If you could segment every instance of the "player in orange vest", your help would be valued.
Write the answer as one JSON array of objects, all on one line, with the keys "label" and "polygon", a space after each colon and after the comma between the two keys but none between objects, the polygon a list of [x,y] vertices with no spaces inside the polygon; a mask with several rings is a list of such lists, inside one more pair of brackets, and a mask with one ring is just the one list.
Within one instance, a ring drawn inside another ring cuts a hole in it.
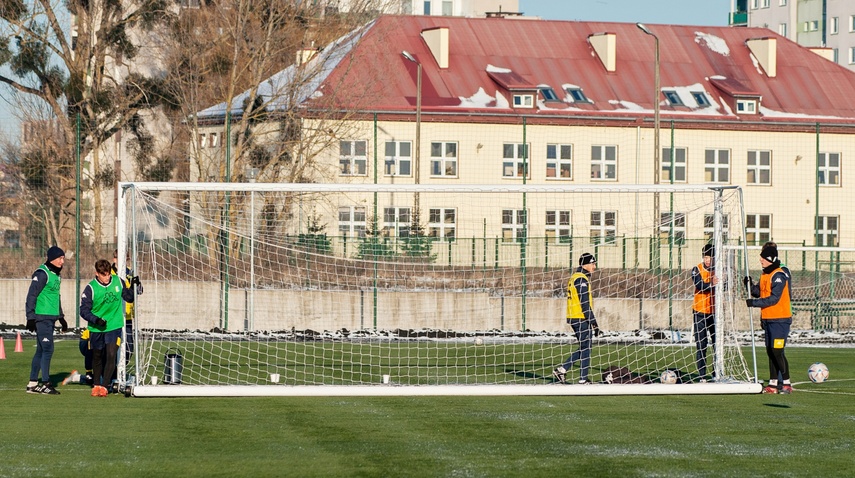
[{"label": "player in orange vest", "polygon": [[[767,386],[763,389],[763,393],[774,394],[778,393],[787,394],[792,393],[788,362],[785,353],[785,347],[792,322],[790,277],[787,271],[781,267],[776,246],[766,243],[761,252],[760,264],[763,268],[759,283],[755,285],[749,276],[744,279],[747,288],[750,284],[750,292],[752,297],[759,297],[755,299],[750,298],[746,300],[747,307],[759,307],[761,311],[761,326],[765,333],[765,343],[770,369],[770,379]],[[779,375],[782,383],[779,383]]]},{"label": "player in orange vest", "polygon": [[696,361],[699,377],[702,382],[706,381],[707,375],[707,349],[710,344],[715,345],[715,289],[718,279],[715,274],[713,262],[715,254],[712,244],[706,244],[702,251],[703,261],[692,269],[692,277],[695,288],[693,304],[694,334],[694,339],[696,346]]}]

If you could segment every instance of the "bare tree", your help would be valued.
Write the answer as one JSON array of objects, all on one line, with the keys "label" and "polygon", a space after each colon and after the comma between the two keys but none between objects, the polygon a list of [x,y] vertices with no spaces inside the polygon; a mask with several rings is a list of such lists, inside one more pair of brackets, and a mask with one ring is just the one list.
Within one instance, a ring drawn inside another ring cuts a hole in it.
[{"label": "bare tree", "polygon": [[49,204],[32,202],[47,233],[49,243],[69,243],[74,233],[76,160],[78,156],[90,160],[88,191],[95,204],[92,227],[95,237],[100,238],[100,193],[105,185],[112,185],[112,165],[101,164],[99,151],[107,140],[130,124],[139,114],[165,101],[159,75],[150,69],[132,67],[139,50],[138,38],[134,32],[144,32],[170,23],[174,18],[175,3],[168,0],[143,0],[135,3],[106,0],[74,0],[52,3],[48,0],[4,0],[0,5],[0,63],[9,71],[0,75],[0,81],[19,95],[34,99],[48,111],[50,120],[55,123],[59,137],[37,153],[35,145],[23,158],[20,174],[29,188],[37,179],[38,164],[50,161],[39,193],[57,197]]}]

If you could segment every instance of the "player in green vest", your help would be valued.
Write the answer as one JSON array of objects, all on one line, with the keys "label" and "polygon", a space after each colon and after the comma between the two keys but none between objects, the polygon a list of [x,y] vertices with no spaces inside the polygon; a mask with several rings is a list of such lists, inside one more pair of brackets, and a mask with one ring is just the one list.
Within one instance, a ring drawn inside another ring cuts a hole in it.
[{"label": "player in green vest", "polygon": [[124,281],[111,273],[111,262],[101,259],[95,263],[95,279],[86,285],[81,296],[80,309],[81,317],[88,322],[89,338],[89,346],[93,356],[93,383],[92,396],[106,396],[109,383],[116,366],[117,353],[121,344],[122,329],[124,324],[124,302],[133,302],[134,296],[132,290],[124,285]]},{"label": "player in green vest", "polygon": [[[64,264],[65,256],[64,251],[55,245],[48,249],[46,262],[33,272],[25,307],[28,331],[36,333],[37,345],[32,361],[29,382],[26,388],[27,393],[54,395],[60,394],[50,382],[50,364],[54,349],[54,326],[58,320],[63,332],[67,331],[68,325],[64,318],[60,299],[61,271]],[[41,371],[42,381],[38,381],[39,371]]]}]

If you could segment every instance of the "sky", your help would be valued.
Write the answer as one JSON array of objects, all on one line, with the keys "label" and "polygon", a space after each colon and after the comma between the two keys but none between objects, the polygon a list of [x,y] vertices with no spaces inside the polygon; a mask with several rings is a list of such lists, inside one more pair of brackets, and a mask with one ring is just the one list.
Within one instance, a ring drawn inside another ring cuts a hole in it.
[{"label": "sky", "polygon": [[519,0],[519,10],[527,16],[536,16],[544,19],[559,20],[597,21],[636,23],[718,26],[727,26],[731,0]]}]

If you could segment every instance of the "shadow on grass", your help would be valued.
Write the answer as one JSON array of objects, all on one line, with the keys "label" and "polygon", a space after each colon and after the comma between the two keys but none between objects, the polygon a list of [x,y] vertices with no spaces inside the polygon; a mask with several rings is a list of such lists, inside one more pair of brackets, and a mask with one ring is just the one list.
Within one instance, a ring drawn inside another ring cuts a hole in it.
[{"label": "shadow on grass", "polygon": [[791,408],[789,405],[779,404],[766,403],[765,406],[775,408]]}]

